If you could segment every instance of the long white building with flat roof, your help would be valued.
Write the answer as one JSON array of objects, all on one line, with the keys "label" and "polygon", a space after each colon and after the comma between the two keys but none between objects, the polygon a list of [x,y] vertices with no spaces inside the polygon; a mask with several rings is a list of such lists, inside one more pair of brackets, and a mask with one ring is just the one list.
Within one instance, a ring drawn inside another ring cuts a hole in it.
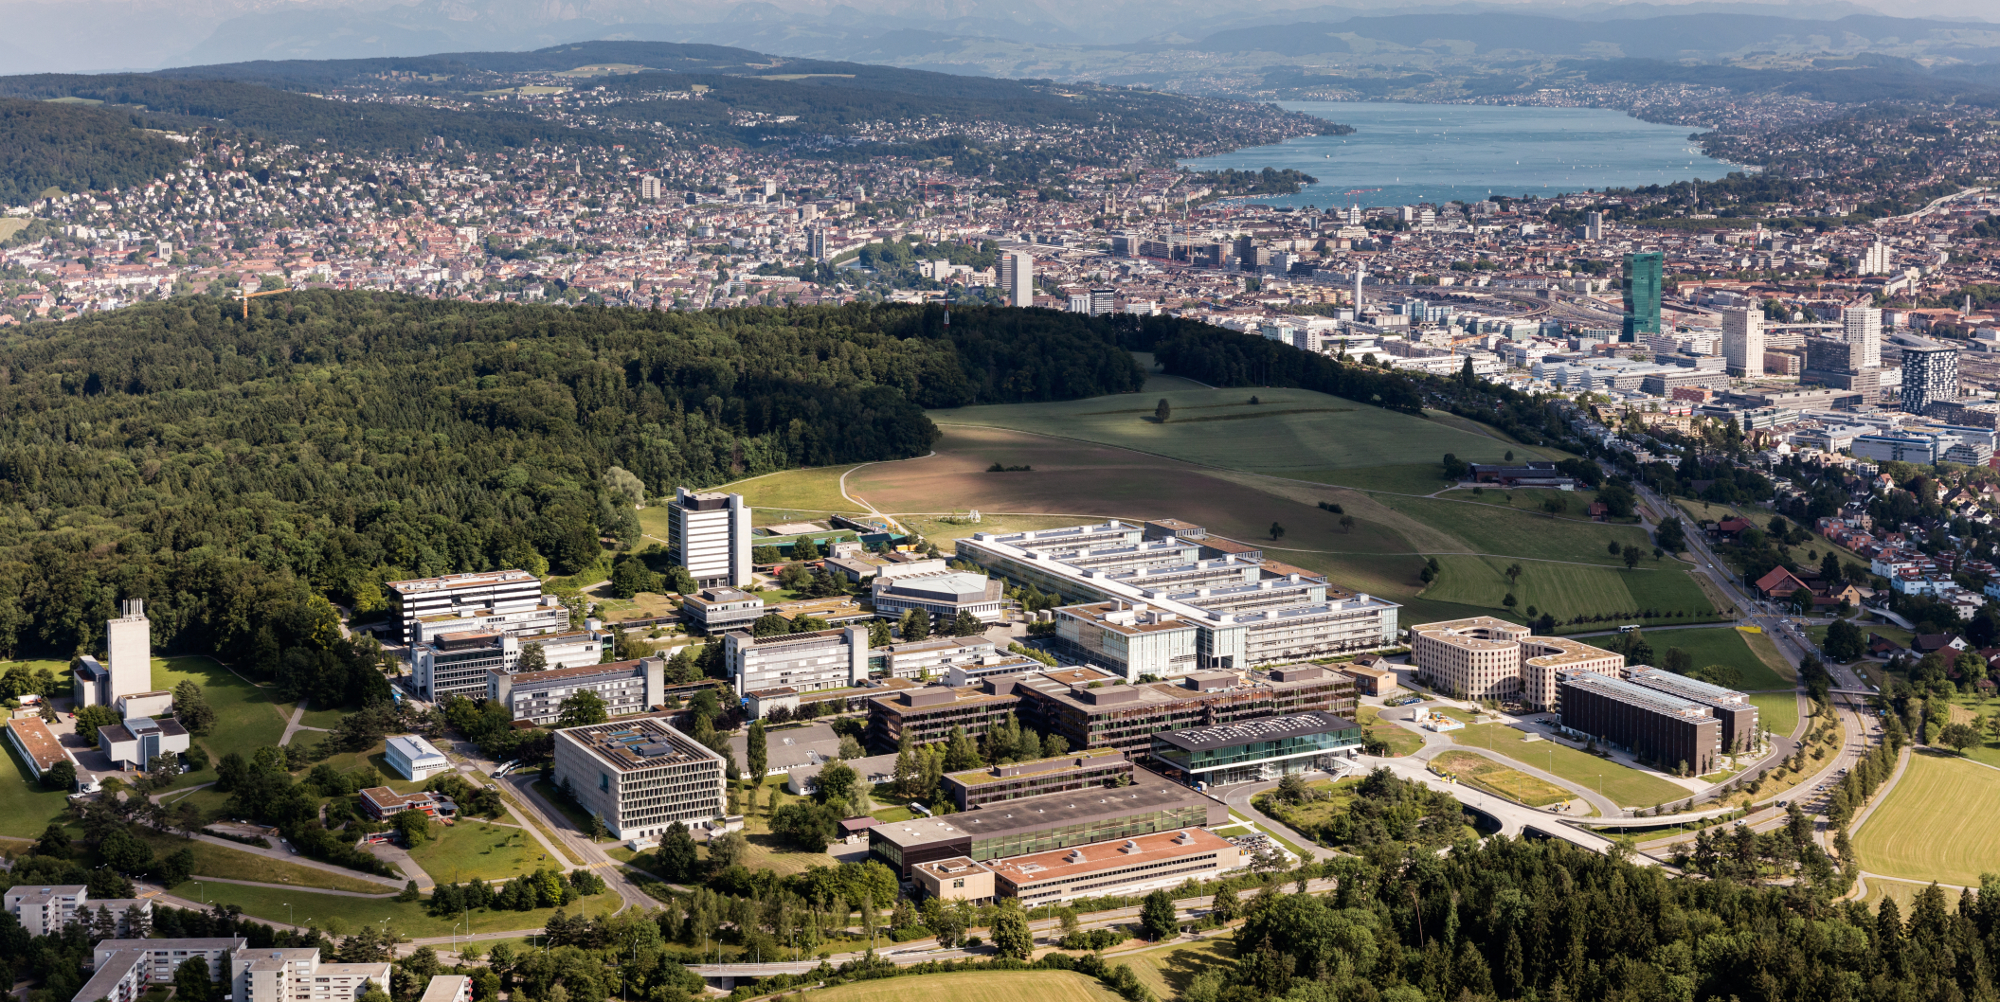
[{"label": "long white building with flat roof", "polygon": [[1200,527],[1168,519],[1140,525],[1115,520],[1089,525],[1006,534],[980,533],[956,543],[959,557],[976,563],[995,576],[1059,595],[1071,605],[1055,610],[1058,647],[1069,656],[1137,682],[1144,676],[1175,677],[1202,670],[1244,668],[1376,648],[1396,643],[1399,605],[1366,594],[1349,591],[1292,568],[1270,565],[1257,551],[1210,536]]},{"label": "long white building with flat roof", "polygon": [[475,631],[517,636],[562,632],[569,627],[569,612],[554,595],[544,595],[540,580],[527,570],[511,569],[390,582],[386,585],[404,644],[414,644],[448,633]]}]

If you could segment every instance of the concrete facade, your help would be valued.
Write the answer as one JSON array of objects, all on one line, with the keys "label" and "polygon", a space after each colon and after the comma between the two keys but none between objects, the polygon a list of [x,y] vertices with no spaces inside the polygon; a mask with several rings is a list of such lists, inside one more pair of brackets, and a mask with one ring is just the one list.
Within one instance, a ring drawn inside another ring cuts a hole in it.
[{"label": "concrete facade", "polygon": [[700,587],[748,588],[751,584],[752,512],[740,494],[698,493],[681,486],[668,506],[669,524],[668,549],[673,560],[683,566]]},{"label": "concrete facade", "polygon": [[553,783],[568,787],[584,810],[601,818],[610,833],[621,839],[656,837],[672,824],[708,822],[725,814],[725,758],[653,716],[560,730],[555,735]]}]

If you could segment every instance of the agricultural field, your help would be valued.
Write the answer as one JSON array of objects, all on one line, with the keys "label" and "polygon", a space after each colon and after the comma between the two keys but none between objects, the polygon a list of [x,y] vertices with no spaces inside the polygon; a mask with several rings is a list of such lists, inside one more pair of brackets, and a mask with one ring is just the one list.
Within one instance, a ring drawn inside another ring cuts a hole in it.
[{"label": "agricultural field", "polygon": [[1990,822],[2000,811],[2000,771],[1958,757],[1914,752],[1905,773],[1852,840],[1866,871],[1892,877],[1978,887],[1982,872],[1992,872],[2000,855],[2000,832]]},{"label": "agricultural field", "polygon": [[[1155,391],[1053,403],[977,406],[930,413],[940,425],[982,425],[1092,441],[1225,468],[1263,472],[1369,468],[1408,464],[1414,456],[1432,462],[1449,452],[1465,460],[1499,462],[1508,450],[1521,455],[1526,448],[1441,420],[1399,414],[1354,401],[1301,389],[1279,388],[1193,389]],[[1168,400],[1172,417],[1163,425],[1152,418],[1159,399]]]},{"label": "agricultural field", "polygon": [[[472,880],[506,879],[520,873],[531,872],[538,864],[545,851],[529,831],[514,824],[496,824],[482,819],[467,817],[448,827],[438,826],[438,838],[410,852],[411,857],[436,881],[456,883]],[[512,819],[503,814],[502,821]]]},{"label": "agricultural field", "polygon": [[1625,807],[1649,807],[1686,798],[1690,791],[1670,781],[1553,741],[1525,742],[1527,734],[1508,725],[1493,723],[1470,726],[1449,735],[1455,743],[1484,749],[1537,767],[1595,791]]},{"label": "agricultural field", "polygon": [[[1525,618],[1528,608],[1555,616],[1559,624],[1576,617],[1615,616],[1620,622],[1635,621],[1653,625],[1706,621],[1714,616],[1714,609],[1692,578],[1675,561],[1654,567],[1650,556],[1637,568],[1539,562],[1506,557],[1439,556],[1442,575],[1422,593],[1425,599],[1487,609],[1500,609],[1505,595],[1511,592],[1518,601],[1509,618]],[[1594,621],[1569,628],[1580,631],[1603,630],[1606,624]],[[1504,571],[1518,562],[1523,571],[1511,585]],[[1631,614],[1656,609],[1661,615],[1650,617]]]},{"label": "agricultural field", "polygon": [[1432,759],[1432,765],[1456,775],[1460,783],[1534,807],[1540,807],[1575,799],[1574,794],[1554,784],[1508,767],[1479,755],[1467,752],[1449,752]]},{"label": "agricultural field", "polygon": [[[240,906],[246,915],[273,922],[312,926],[337,935],[388,919],[388,926],[403,935],[414,937],[451,936],[458,919],[428,916],[423,902],[397,902],[391,899],[333,895],[293,889],[214,883],[205,883],[198,891],[192,880],[172,888],[173,895],[185,897],[205,896],[212,903]],[[470,928],[473,933],[541,929],[556,908],[525,911],[486,910],[470,913]],[[619,908],[622,900],[611,891],[585,897],[563,910],[572,915],[601,915]]]},{"label": "agricultural field", "polygon": [[815,1002],[1018,1002],[1022,999],[1033,999],[1037,1002],[1119,1002],[1119,996],[1085,975],[1067,971],[966,971],[865,981],[828,988],[815,993]]}]

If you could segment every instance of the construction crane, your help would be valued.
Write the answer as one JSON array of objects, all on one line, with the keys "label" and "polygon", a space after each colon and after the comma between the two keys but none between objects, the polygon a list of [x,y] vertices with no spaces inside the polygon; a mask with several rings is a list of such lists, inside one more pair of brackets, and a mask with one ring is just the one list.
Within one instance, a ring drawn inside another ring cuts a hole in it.
[{"label": "construction crane", "polygon": [[281,288],[250,293],[238,292],[237,298],[243,304],[243,318],[247,323],[248,317],[248,299],[288,292],[297,290],[290,288]]}]

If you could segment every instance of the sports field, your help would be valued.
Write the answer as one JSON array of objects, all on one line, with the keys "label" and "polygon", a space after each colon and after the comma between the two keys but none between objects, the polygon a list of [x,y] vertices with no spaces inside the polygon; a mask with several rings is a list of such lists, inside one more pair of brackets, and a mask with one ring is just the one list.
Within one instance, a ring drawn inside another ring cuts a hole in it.
[{"label": "sports field", "polygon": [[969,971],[874,980],[842,985],[813,993],[815,1002],[1020,1002],[1026,998],[1040,1002],[1119,1002],[1119,996],[1100,985],[1095,979],[1070,971]]},{"label": "sports field", "polygon": [[1574,794],[1554,784],[1500,764],[1477,754],[1453,751],[1440,755],[1431,760],[1433,765],[1456,775],[1461,783],[1534,807],[1539,807],[1574,799]]},{"label": "sports field", "polygon": [[1919,752],[1913,753],[1905,773],[1852,840],[1866,871],[1896,877],[1978,887],[1981,873],[2000,869],[2000,831],[1991,822],[2000,812],[2000,770],[1955,757]]},{"label": "sports field", "polygon": [[1505,724],[1494,723],[1469,726],[1449,735],[1456,744],[1486,749],[1542,769],[1595,791],[1625,807],[1648,807],[1685,798],[1691,791],[1666,780],[1552,741],[1526,742],[1527,733]]}]

